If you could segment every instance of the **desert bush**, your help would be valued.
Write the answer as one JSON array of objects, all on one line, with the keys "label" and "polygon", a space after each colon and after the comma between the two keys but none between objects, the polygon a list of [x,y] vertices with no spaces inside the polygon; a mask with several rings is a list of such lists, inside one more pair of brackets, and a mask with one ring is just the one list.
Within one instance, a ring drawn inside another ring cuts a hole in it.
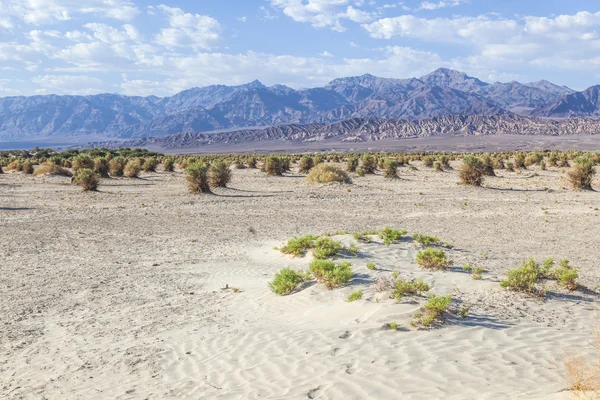
[{"label": "desert bush", "polygon": [[248,161],[248,168],[255,169],[257,168],[257,159],[255,157],[251,157]]},{"label": "desert bush", "polygon": [[509,172],[514,172],[514,164],[510,161],[506,163],[506,170]]},{"label": "desert bush", "polygon": [[570,265],[569,260],[564,259],[560,261],[559,266],[553,273],[554,278],[558,281],[559,285],[560,285],[570,290],[577,290],[577,285],[576,281],[579,276],[578,270]]},{"label": "desert bush", "polygon": [[142,170],[142,167],[139,160],[137,159],[133,159],[129,161],[128,161],[124,168],[124,175],[130,178],[137,178]]},{"label": "desert bush", "polygon": [[525,163],[525,155],[522,153],[518,153],[514,156],[513,160],[514,168],[520,169],[524,169],[526,168]]},{"label": "desert bush", "polygon": [[362,299],[363,295],[363,294],[362,290],[357,290],[349,295],[347,301],[347,302],[351,302]]},{"label": "desert bush", "polygon": [[389,322],[388,325],[391,330],[395,331],[397,330],[399,325],[398,324],[397,322],[393,321],[391,322]]},{"label": "desert bush", "polygon": [[359,164],[359,162],[358,158],[354,157],[349,157],[347,161],[346,170],[346,171],[351,172],[355,172]]},{"label": "desert bush", "polygon": [[328,237],[319,237],[315,242],[315,247],[313,253],[314,259],[325,259],[332,258],[339,254],[342,249],[341,242],[332,239]]},{"label": "desert bush", "polygon": [[589,357],[590,353],[588,350],[584,356],[578,355],[568,354],[564,362],[566,377],[566,389],[572,392],[576,398],[591,400],[595,400],[600,399],[600,330],[597,326],[593,334],[593,357]]},{"label": "desert bush", "polygon": [[434,294],[430,294],[428,302],[423,306],[424,312],[414,316],[418,319],[411,321],[411,325],[416,326],[428,327],[442,320],[443,315],[448,309],[452,301],[452,295],[440,296]]},{"label": "desert bush", "polygon": [[366,264],[366,268],[370,270],[375,270],[376,268],[376,264],[372,262],[370,262]]},{"label": "desert bush", "polygon": [[306,236],[298,237],[294,236],[292,239],[288,240],[287,244],[279,249],[283,254],[289,254],[298,257],[303,256],[307,250],[315,247],[315,242],[318,237],[311,235],[304,235]]},{"label": "desert bush", "polygon": [[390,296],[400,302],[404,296],[416,296],[421,294],[421,293],[429,291],[430,289],[429,285],[425,284],[421,279],[410,281],[405,280],[407,279],[401,279],[396,281],[391,293]]},{"label": "desert bush", "polygon": [[228,166],[224,161],[218,161],[211,165],[209,173],[210,186],[215,187],[226,187],[231,179],[232,173]]},{"label": "desert bush", "polygon": [[49,175],[72,176],[71,172],[67,169],[60,166],[51,161],[48,161],[41,164],[40,168],[35,172],[35,175]]},{"label": "desert bush", "polygon": [[209,185],[209,175],[208,168],[205,164],[199,163],[194,163],[185,168],[186,179],[189,190],[192,193],[210,193],[211,191]]},{"label": "desert bush", "polygon": [[546,166],[546,164],[544,160],[541,160],[539,163],[540,169],[543,171],[547,169]]},{"label": "desert bush", "polygon": [[423,159],[424,166],[429,168],[433,167],[435,160],[433,157],[429,156],[425,156]]},{"label": "desert bush", "polygon": [[87,168],[83,168],[78,170],[73,179],[73,183],[80,185],[84,191],[96,191],[100,181],[98,174],[91,169]]},{"label": "desert bush", "polygon": [[304,173],[308,173],[314,166],[314,160],[309,156],[304,156],[300,159],[299,168],[299,172]]},{"label": "desert bush", "polygon": [[384,175],[385,178],[398,178],[398,173],[397,171],[398,167],[398,163],[396,160],[388,158],[384,161],[383,165]]},{"label": "desert bush", "polygon": [[33,174],[34,172],[34,167],[32,163],[28,161],[23,161],[21,164],[21,170],[26,174]]},{"label": "desert bush", "polygon": [[408,231],[402,230],[395,230],[391,228],[387,227],[386,227],[381,231],[379,232],[379,236],[383,241],[386,246],[390,246],[393,243],[401,240],[402,236],[406,235]]},{"label": "desert bush", "polygon": [[163,168],[165,172],[173,172],[174,170],[175,163],[173,158],[168,157],[163,160]]},{"label": "desert bush", "polygon": [[76,172],[80,169],[89,169],[93,170],[94,168],[94,161],[89,155],[85,154],[80,154],[73,158],[72,163],[72,167],[75,172]]},{"label": "desert bush", "polygon": [[302,271],[296,271],[290,268],[284,268],[274,275],[274,279],[268,284],[271,291],[279,295],[287,295],[293,292],[301,285],[305,282],[310,279],[310,273],[306,273]]},{"label": "desert bush", "polygon": [[488,176],[496,176],[493,165],[494,165],[494,163],[490,156],[486,154],[481,159],[482,171],[483,175]]},{"label": "desert bush", "polygon": [[366,174],[366,172],[364,168],[362,167],[358,167],[356,170],[357,175],[361,177],[364,177]]},{"label": "desert bush", "polygon": [[575,158],[574,163],[567,175],[570,185],[576,190],[580,190],[584,189],[591,190],[592,188],[592,180],[596,172],[594,168],[594,163],[589,157],[582,156]]},{"label": "desert bush", "polygon": [[121,157],[116,157],[118,158],[114,158],[109,161],[109,175],[114,177],[118,177],[123,176],[124,172],[124,168],[125,160]]},{"label": "desert bush", "polygon": [[532,293],[535,292],[535,286],[543,274],[539,265],[532,257],[527,260],[522,262],[521,266],[517,268],[509,270],[507,273],[507,278],[501,281],[501,287],[518,291],[524,291]]},{"label": "desert bush", "polygon": [[310,265],[310,271],[317,281],[323,283],[328,290],[348,284],[353,277],[353,273],[351,267],[351,263],[347,262],[338,262],[338,263],[328,260],[314,260]]},{"label": "desert bush", "polygon": [[449,157],[445,155],[441,155],[438,159],[438,161],[443,169],[450,170],[452,169],[449,162],[450,162],[450,158]]},{"label": "desert bush", "polygon": [[369,154],[364,154],[362,157],[362,167],[364,170],[366,174],[374,174],[376,169],[377,163],[377,161],[375,157]]},{"label": "desert bush", "polygon": [[435,161],[433,165],[433,169],[438,172],[443,172],[443,168],[441,163],[439,161]]},{"label": "desert bush", "polygon": [[446,252],[442,249],[427,248],[427,249],[418,252],[416,258],[417,264],[421,267],[425,269],[438,270],[444,270],[448,268],[451,264],[447,258]]},{"label": "desert bush", "polygon": [[463,159],[463,163],[459,171],[459,176],[461,183],[468,185],[477,186],[481,186],[483,182],[483,165],[481,161],[477,158],[473,156],[465,156]]},{"label": "desert bush", "polygon": [[335,182],[346,183],[351,183],[351,180],[345,172],[338,168],[331,165],[325,164],[320,164],[311,169],[306,179],[308,182],[323,183]]},{"label": "desert bush", "polygon": [[415,241],[423,246],[427,246],[440,245],[442,244],[441,240],[437,237],[433,236],[420,234],[417,233],[412,236]]},{"label": "desert bush", "polygon": [[532,153],[528,155],[527,155],[524,160],[524,164],[526,167],[535,165],[539,163],[543,160],[543,157],[538,153]]},{"label": "desert bush", "polygon": [[274,156],[268,156],[265,160],[263,165],[263,169],[268,175],[273,176],[279,176],[283,175],[284,169],[283,161],[281,158]]},{"label": "desert bush", "polygon": [[366,243],[370,243],[372,241],[371,240],[370,236],[377,235],[378,235],[378,233],[375,229],[371,231],[357,232],[353,233],[353,236],[357,241]]},{"label": "desert bush", "polygon": [[474,280],[481,280],[483,277],[484,268],[479,266],[474,266],[467,264],[462,267],[462,271],[469,272]]},{"label": "desert bush", "polygon": [[101,176],[102,177],[108,177],[109,175],[109,162],[103,157],[98,157],[94,159],[94,169],[93,167],[94,172]]},{"label": "desert bush", "polygon": [[142,167],[143,171],[148,172],[154,172],[156,171],[156,167],[158,163],[156,159],[157,158],[152,157],[145,159],[145,160],[142,165]]}]

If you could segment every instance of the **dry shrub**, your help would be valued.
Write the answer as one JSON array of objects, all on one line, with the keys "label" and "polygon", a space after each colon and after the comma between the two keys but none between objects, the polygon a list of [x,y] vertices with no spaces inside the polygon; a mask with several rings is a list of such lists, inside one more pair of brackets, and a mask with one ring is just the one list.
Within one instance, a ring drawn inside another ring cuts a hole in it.
[{"label": "dry shrub", "polygon": [[597,328],[594,333],[594,352],[595,360],[592,362],[580,355],[568,355],[564,362],[567,390],[572,391],[576,398],[585,399],[600,399],[600,332]]},{"label": "dry shrub", "polygon": [[123,170],[124,168],[125,161],[123,158],[119,157],[117,158],[111,159],[109,162],[109,175],[115,177],[119,177],[123,176],[124,172]]},{"label": "dry shrub", "polygon": [[126,165],[124,169],[124,172],[127,177],[132,178],[137,178],[142,169],[142,167],[139,160],[137,159],[131,159]]},{"label": "dry shrub", "polygon": [[362,158],[362,166],[366,174],[374,174],[376,169],[377,163],[377,161],[375,157],[369,154],[364,154]]},{"label": "dry shrub", "polygon": [[93,170],[94,168],[94,161],[89,155],[85,154],[79,154],[73,159],[72,163],[72,167],[75,172],[78,170],[83,169],[89,169]]},{"label": "dry shrub", "polygon": [[174,161],[172,158],[168,157],[169,158],[165,158],[163,162],[163,168],[165,172],[173,172],[174,170]]},{"label": "dry shrub", "polygon": [[158,163],[158,162],[155,157],[150,157],[143,162],[142,169],[146,172],[154,172],[156,171],[156,167]]},{"label": "dry shrub", "polygon": [[219,161],[210,166],[210,172],[209,170],[210,185],[214,187],[226,187],[229,182],[230,182],[232,173],[227,164],[223,161]]},{"label": "dry shrub", "polygon": [[311,157],[307,156],[303,156],[300,161],[299,166],[299,172],[304,173],[308,173],[314,166],[314,161]]},{"label": "dry shrub", "polygon": [[185,170],[188,187],[191,193],[210,193],[211,191],[209,185],[209,168],[205,164],[199,163],[194,163],[189,165]]},{"label": "dry shrub", "polygon": [[279,176],[283,175],[284,170],[284,164],[283,159],[275,156],[268,156],[265,160],[263,167],[264,172],[271,176]]},{"label": "dry shrub", "polygon": [[26,174],[33,174],[34,170],[33,164],[31,162],[27,161],[26,161],[22,163],[22,171]]},{"label": "dry shrub", "polygon": [[98,175],[92,169],[86,168],[82,168],[84,169],[79,169],[73,179],[73,183],[80,185],[84,191],[96,191],[100,180]]},{"label": "dry shrub", "polygon": [[103,177],[108,177],[109,175],[109,163],[106,159],[102,157],[99,157],[94,159],[94,172],[98,174]]},{"label": "dry shrub", "polygon": [[346,170],[349,172],[355,172],[359,164],[359,162],[358,158],[354,157],[349,157],[347,161],[347,163]]},{"label": "dry shrub", "polygon": [[308,182],[323,183],[335,182],[346,183],[351,183],[351,180],[345,172],[338,168],[327,164],[319,164],[311,170],[306,178]]},{"label": "dry shrub", "polygon": [[257,161],[255,157],[251,157],[248,161],[248,168],[252,169],[256,169],[257,167]]},{"label": "dry shrub", "polygon": [[465,156],[463,160],[463,164],[460,169],[459,176],[461,183],[468,185],[477,186],[481,186],[483,182],[483,164],[480,159],[473,156]]},{"label": "dry shrub", "polygon": [[384,173],[384,177],[387,178],[398,178],[398,174],[397,172],[398,166],[398,162],[394,159],[386,159],[383,164]]},{"label": "dry shrub", "polygon": [[596,172],[594,168],[594,162],[588,157],[582,156],[576,158],[573,165],[567,174],[569,182],[575,190],[580,190],[584,189],[591,190],[592,188],[591,183],[594,176]]},{"label": "dry shrub", "polygon": [[49,161],[48,162],[44,162],[36,172],[35,174],[36,176],[41,175],[49,175],[72,176],[71,172],[65,168],[61,167],[53,162]]}]

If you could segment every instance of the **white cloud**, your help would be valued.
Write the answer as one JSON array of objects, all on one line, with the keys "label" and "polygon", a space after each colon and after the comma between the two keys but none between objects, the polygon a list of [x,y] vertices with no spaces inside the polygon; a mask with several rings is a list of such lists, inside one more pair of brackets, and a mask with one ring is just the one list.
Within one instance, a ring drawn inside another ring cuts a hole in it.
[{"label": "white cloud", "polygon": [[342,25],[342,20],[347,20],[362,23],[371,21],[374,17],[372,13],[354,7],[362,6],[363,2],[354,0],[307,0],[307,3],[303,0],[271,0],[272,6],[282,9],[284,14],[296,21],[310,23],[313,27],[320,28],[328,27],[335,31],[342,32],[347,29]]},{"label": "white cloud", "polygon": [[327,51],[325,51],[319,54],[322,57],[334,57],[333,54],[332,54]]},{"label": "white cloud", "polygon": [[37,93],[75,94],[80,94],[84,95],[102,92],[103,90],[104,82],[98,78],[81,75],[44,75],[42,76],[37,76],[32,78],[32,82],[36,83],[39,87]]},{"label": "white cloud", "polygon": [[241,22],[246,23],[248,19],[247,18],[246,16],[244,16],[236,18],[236,20],[237,20]]},{"label": "white cloud", "polygon": [[419,5],[419,10],[435,10],[443,8],[451,7],[455,7],[465,3],[470,0],[442,0],[438,2],[424,1]]},{"label": "white cloud", "polygon": [[170,27],[162,29],[160,33],[156,35],[156,42],[168,48],[185,47],[189,47],[195,49],[209,49],[217,47],[222,40],[219,33],[221,29],[219,22],[212,17],[196,14],[186,13],[179,8],[170,7],[165,5],[160,5],[155,8],[168,15]]}]

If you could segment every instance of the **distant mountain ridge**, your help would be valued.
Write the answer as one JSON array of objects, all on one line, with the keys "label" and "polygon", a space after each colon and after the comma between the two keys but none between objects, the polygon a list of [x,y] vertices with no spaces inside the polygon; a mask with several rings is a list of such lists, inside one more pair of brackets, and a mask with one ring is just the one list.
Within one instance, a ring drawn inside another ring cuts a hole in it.
[{"label": "distant mountain ridge", "polygon": [[17,140],[95,135],[116,138],[158,137],[176,133],[200,132],[261,126],[274,126],[296,124],[328,124],[355,118],[375,118],[416,120],[453,115],[507,115],[513,113],[543,117],[600,117],[600,85],[580,92],[545,81],[522,84],[518,82],[500,83],[487,83],[458,71],[441,68],[422,77],[405,79],[381,78],[370,75],[335,79],[323,87],[298,90],[282,85],[265,86],[259,81],[237,86],[216,85],[189,89],[168,97],[149,96],[145,97],[108,94],[85,96],[55,95],[0,98],[0,140]]}]

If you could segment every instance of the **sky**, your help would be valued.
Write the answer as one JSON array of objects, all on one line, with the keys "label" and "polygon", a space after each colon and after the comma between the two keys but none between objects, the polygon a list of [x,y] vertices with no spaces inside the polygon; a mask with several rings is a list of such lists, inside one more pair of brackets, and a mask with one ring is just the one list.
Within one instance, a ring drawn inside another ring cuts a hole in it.
[{"label": "sky", "polygon": [[216,84],[237,85],[258,79],[266,85],[283,84],[296,88],[321,86],[335,78],[367,74],[395,78],[419,77],[441,67],[456,69],[489,82],[514,80],[528,82],[544,79],[579,90],[600,83],[600,0],[405,0],[401,2],[387,0],[0,0],[0,97],[19,95],[118,93],[126,95],[146,95],[168,96],[189,88]]}]

